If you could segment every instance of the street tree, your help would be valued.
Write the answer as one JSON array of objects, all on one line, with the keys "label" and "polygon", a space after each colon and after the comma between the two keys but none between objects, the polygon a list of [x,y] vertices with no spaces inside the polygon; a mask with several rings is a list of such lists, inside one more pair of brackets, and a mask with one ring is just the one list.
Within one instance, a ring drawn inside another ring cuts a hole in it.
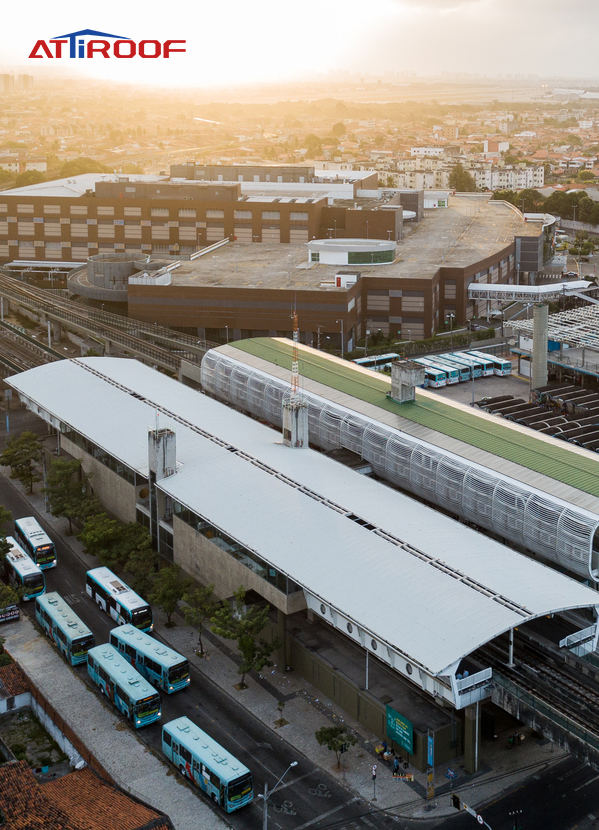
[{"label": "street tree", "polygon": [[177,565],[170,565],[161,569],[155,577],[149,599],[154,604],[158,606],[167,616],[167,626],[171,626],[171,618],[183,596],[188,592],[192,584],[191,578],[184,578],[179,575],[181,568]]},{"label": "street tree", "polygon": [[33,492],[33,484],[42,480],[37,467],[42,457],[43,446],[37,434],[31,431],[24,431],[20,436],[11,438],[7,443],[6,447],[0,456],[0,464],[11,468],[11,478],[19,480],[25,486],[29,488],[29,493]]},{"label": "street tree", "polygon": [[21,187],[28,186],[46,181],[46,177],[43,172],[36,170],[28,170],[16,176],[15,183],[15,187]]},{"label": "street tree", "polygon": [[475,192],[477,189],[475,181],[471,174],[466,171],[460,162],[456,163],[451,172],[449,178],[449,185],[450,189],[460,192]]},{"label": "street tree", "polygon": [[85,546],[87,552],[98,557],[102,565],[115,565],[113,550],[123,525],[115,519],[110,519],[106,513],[102,512],[94,515],[88,516],[85,520],[83,528],[79,533],[77,537]]},{"label": "street tree", "polygon": [[340,766],[340,762],[342,751],[348,747],[357,744],[357,738],[343,726],[325,726],[315,731],[315,736],[317,741],[320,746],[324,746],[331,751],[335,752],[338,769]]},{"label": "street tree", "polygon": [[7,553],[10,551],[11,547],[6,538],[6,524],[12,520],[12,514],[4,506],[0,505],[0,572],[2,571]]},{"label": "street tree", "polygon": [[213,616],[215,609],[214,598],[213,600],[214,583],[205,587],[203,586],[187,593],[182,597],[186,605],[183,609],[183,613],[187,624],[198,629],[198,640],[200,657],[204,655],[202,636],[204,626]]},{"label": "street tree", "polygon": [[[4,645],[6,641],[5,637],[0,636],[0,667],[2,667],[11,664],[13,661],[9,654],[4,651]],[[1,812],[0,810],[0,815],[2,815]]]},{"label": "street tree", "polygon": [[84,521],[90,516],[99,511],[99,503],[96,497],[88,493],[87,488],[89,478],[81,468],[81,463],[79,459],[67,460],[58,458],[53,461],[47,475],[47,485],[44,490],[48,497],[50,510],[53,515],[67,518],[69,525],[69,533],[72,533],[72,521]]},{"label": "street tree", "polygon": [[265,667],[270,667],[274,665],[270,657],[275,650],[281,647],[281,640],[275,639],[270,642],[258,636],[266,627],[268,621],[269,605],[263,606],[254,605],[247,607],[245,601],[246,590],[241,585],[234,595],[234,605],[227,601],[220,604],[215,611],[212,620],[212,631],[228,640],[236,640],[241,662],[238,672],[241,676],[239,688],[246,688],[245,677],[251,670],[259,671]]},{"label": "street tree", "polygon": [[23,588],[6,584],[0,581],[0,613],[9,606],[18,604],[21,600],[23,595]]},{"label": "street tree", "polygon": [[147,531],[147,543],[136,547],[132,550],[124,566],[126,571],[132,575],[129,584],[134,591],[143,597],[147,597],[151,594],[155,579],[158,573],[159,565],[159,559],[158,554],[151,548],[151,537]]},{"label": "street tree", "polygon": [[331,130],[332,135],[336,136],[338,139],[346,134],[346,126],[341,122],[337,122],[339,123],[334,124]]}]

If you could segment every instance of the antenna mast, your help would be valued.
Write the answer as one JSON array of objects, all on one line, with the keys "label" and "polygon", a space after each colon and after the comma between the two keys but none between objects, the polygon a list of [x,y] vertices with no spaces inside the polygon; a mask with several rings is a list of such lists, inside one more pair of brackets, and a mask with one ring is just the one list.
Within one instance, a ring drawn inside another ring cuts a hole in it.
[{"label": "antenna mast", "polygon": [[295,405],[299,392],[299,367],[298,344],[299,337],[298,318],[297,313],[293,313],[293,340],[292,361],[291,384],[291,403]]}]

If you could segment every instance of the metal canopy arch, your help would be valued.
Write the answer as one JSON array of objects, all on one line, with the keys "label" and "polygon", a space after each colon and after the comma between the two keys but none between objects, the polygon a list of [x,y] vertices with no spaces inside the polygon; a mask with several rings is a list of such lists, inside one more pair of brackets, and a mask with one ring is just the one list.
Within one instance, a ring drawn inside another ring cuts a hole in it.
[{"label": "metal canopy arch", "polygon": [[[548,338],[556,342],[565,343],[578,348],[588,348],[599,352],[599,305],[592,305],[548,315]],[[532,336],[533,320],[510,320],[510,326],[521,333]]]},{"label": "metal canopy arch", "polygon": [[[599,526],[599,516],[495,471],[348,409],[341,405],[304,390],[303,395],[309,409],[310,442],[328,451],[340,448],[349,449],[368,461],[376,474],[407,490],[464,517],[518,545],[526,548],[582,577],[599,581],[599,566],[593,562],[593,540]],[[290,384],[227,355],[211,349],[202,360],[201,379],[203,388],[216,397],[249,411],[277,426],[281,425],[281,401]],[[221,378],[234,375],[236,379],[235,395]],[[258,398],[247,391],[253,385],[269,391]]]}]

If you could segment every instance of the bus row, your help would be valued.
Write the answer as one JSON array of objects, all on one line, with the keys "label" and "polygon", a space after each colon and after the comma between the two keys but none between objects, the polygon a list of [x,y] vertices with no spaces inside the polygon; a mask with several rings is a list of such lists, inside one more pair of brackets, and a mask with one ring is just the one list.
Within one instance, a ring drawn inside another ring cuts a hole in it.
[{"label": "bus row", "polygon": [[[149,636],[134,625],[127,624],[110,631],[110,643],[96,646],[93,634],[58,593],[53,592],[36,597],[36,618],[41,628],[73,666],[87,662],[87,672],[92,681],[111,702],[137,729],[160,720],[162,713],[161,699],[157,687],[170,694],[190,685],[189,665],[186,658]],[[167,758],[191,781],[229,813],[253,801],[253,785],[251,771],[185,716],[164,724],[162,731],[162,749]]]},{"label": "bus row", "polygon": [[[496,356],[473,350],[462,352],[454,352],[412,359],[425,368],[425,380],[423,387],[438,387],[470,380],[474,378],[495,375],[503,376],[511,374],[512,366],[510,361]],[[390,371],[391,363],[400,357],[396,352],[357,359],[353,361],[356,365],[377,371]]]}]

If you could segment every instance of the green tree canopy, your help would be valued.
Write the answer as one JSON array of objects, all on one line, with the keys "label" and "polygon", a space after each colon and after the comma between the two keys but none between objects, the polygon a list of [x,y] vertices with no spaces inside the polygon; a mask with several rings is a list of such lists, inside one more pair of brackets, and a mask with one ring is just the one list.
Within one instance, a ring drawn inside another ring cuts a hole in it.
[{"label": "green tree canopy", "polygon": [[146,545],[140,540],[139,545],[132,550],[126,562],[124,567],[132,576],[129,582],[132,589],[137,593],[143,597],[148,597],[151,593],[159,567],[159,559],[158,554],[151,548],[151,538],[146,529],[147,539]]},{"label": "green tree canopy", "polygon": [[477,189],[474,178],[463,167],[460,162],[456,163],[451,172],[449,178],[449,187],[453,190],[460,192],[475,192]]},{"label": "green tree canopy", "polygon": [[200,656],[204,655],[202,636],[204,626],[212,617],[215,611],[215,605],[213,596],[214,584],[210,584],[188,592],[182,597],[186,605],[183,609],[183,613],[187,624],[198,629],[198,642],[200,650]]},{"label": "green tree canopy", "polygon": [[238,672],[241,676],[240,687],[245,688],[245,676],[252,670],[259,671],[266,666],[269,667],[275,664],[270,659],[273,652],[281,646],[280,640],[276,639],[270,642],[258,636],[265,628],[268,622],[269,606],[261,606],[257,605],[247,606],[245,601],[246,591],[241,585],[234,595],[234,605],[226,601],[217,607],[212,618],[212,631],[225,638],[236,641],[241,662]]},{"label": "green tree canopy", "polygon": [[79,175],[87,173],[108,173],[112,172],[110,168],[103,164],[88,157],[80,157],[64,163],[60,171],[60,177],[65,178]]},{"label": "green tree canopy", "polygon": [[55,516],[63,516],[69,520],[69,533],[72,533],[72,521],[83,521],[99,511],[99,502],[95,497],[88,494],[87,489],[88,478],[81,468],[81,463],[78,459],[68,460],[58,458],[53,461],[47,475],[47,485],[43,490],[48,496],[51,513]]},{"label": "green tree canopy", "polygon": [[357,738],[343,726],[323,726],[314,733],[317,741],[320,746],[324,746],[331,751],[335,752],[338,767],[339,769],[341,755],[343,750],[357,743]]},{"label": "green tree canopy", "polygon": [[345,125],[341,122],[336,122],[338,123],[334,124],[331,130],[331,133],[338,138],[346,134],[346,129]]},{"label": "green tree canopy", "polygon": [[577,179],[582,182],[583,181],[591,181],[595,179],[595,173],[591,170],[581,170],[578,174]]},{"label": "green tree canopy", "polygon": [[31,431],[24,431],[20,436],[9,439],[5,449],[0,456],[0,465],[11,467],[11,478],[19,480],[25,486],[29,488],[29,493],[33,493],[33,484],[42,480],[37,465],[41,462],[43,446],[37,434]]},{"label": "green tree canopy", "polygon": [[43,182],[47,179],[43,172],[36,170],[28,170],[16,176],[15,183],[16,187],[22,187]]},{"label": "green tree canopy", "polygon": [[171,616],[176,610],[180,601],[192,586],[192,580],[189,578],[184,578],[180,576],[180,567],[177,565],[170,565],[160,570],[154,580],[152,590],[149,597],[150,602],[158,606],[167,616],[167,625],[171,625]]}]

